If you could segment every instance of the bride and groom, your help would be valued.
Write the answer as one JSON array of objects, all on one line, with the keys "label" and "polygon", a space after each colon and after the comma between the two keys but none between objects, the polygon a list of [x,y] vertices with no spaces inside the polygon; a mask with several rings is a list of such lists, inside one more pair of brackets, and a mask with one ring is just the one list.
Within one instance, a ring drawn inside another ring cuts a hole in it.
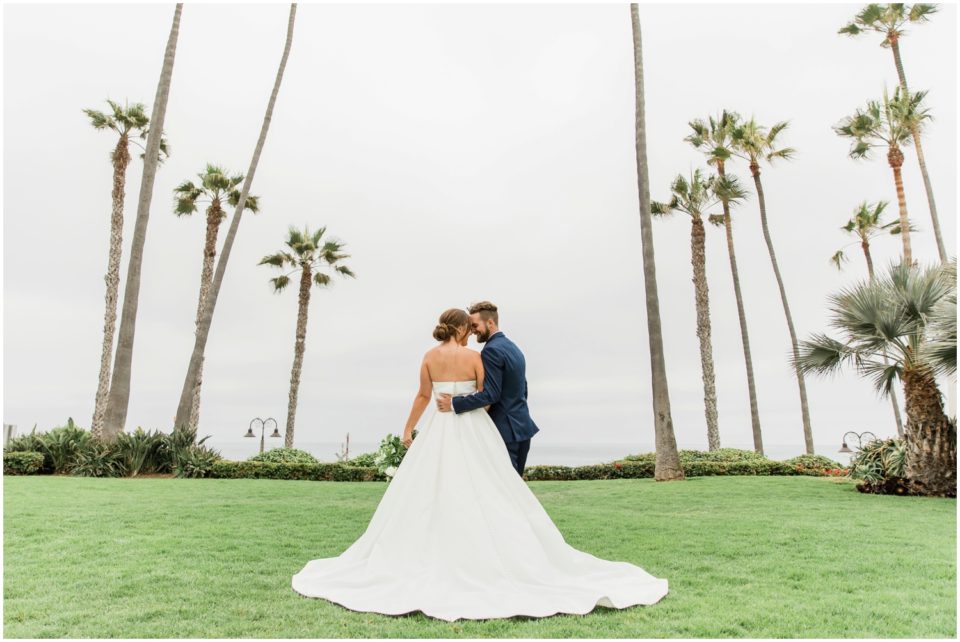
[{"label": "bride and groom", "polygon": [[[654,604],[668,593],[668,582],[628,562],[603,560],[569,545],[522,478],[531,437],[539,430],[528,413],[524,355],[499,329],[497,307],[486,300],[464,309],[444,311],[432,335],[439,343],[425,354],[420,369],[420,386],[404,430],[403,443],[409,447],[363,534],[338,557],[310,560],[292,579],[292,589],[305,597],[323,598],[352,610],[396,615],[417,611],[441,620],[505,618],[515,616],[545,617],[559,613],[584,614],[599,606],[614,608]],[[435,402],[437,407],[413,439],[412,433],[427,407]],[[485,346],[480,353],[465,347],[471,333]]]}]

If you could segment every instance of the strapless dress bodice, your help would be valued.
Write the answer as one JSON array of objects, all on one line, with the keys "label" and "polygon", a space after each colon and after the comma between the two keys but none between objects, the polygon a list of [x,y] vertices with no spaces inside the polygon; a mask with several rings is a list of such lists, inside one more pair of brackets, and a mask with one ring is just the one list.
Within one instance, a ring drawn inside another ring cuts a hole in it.
[{"label": "strapless dress bodice", "polygon": [[433,388],[434,396],[437,397],[441,394],[449,394],[453,396],[459,396],[473,393],[477,391],[477,384],[476,380],[463,381],[439,381],[433,382]]}]

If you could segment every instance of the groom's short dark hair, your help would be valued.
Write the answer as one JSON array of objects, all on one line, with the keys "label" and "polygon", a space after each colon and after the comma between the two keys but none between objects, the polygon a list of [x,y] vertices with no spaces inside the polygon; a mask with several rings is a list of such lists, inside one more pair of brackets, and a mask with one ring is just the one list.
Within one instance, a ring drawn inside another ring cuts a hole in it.
[{"label": "groom's short dark hair", "polygon": [[468,310],[470,314],[479,313],[481,318],[484,322],[491,319],[493,320],[495,324],[499,325],[498,317],[497,306],[491,302],[487,301],[481,301],[471,305]]}]

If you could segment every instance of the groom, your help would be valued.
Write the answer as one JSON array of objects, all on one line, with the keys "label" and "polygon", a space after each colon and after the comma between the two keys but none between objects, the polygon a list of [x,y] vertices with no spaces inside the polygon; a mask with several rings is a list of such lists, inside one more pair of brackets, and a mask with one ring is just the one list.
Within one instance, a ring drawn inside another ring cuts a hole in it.
[{"label": "groom", "polygon": [[469,310],[472,329],[479,343],[485,343],[481,353],[484,370],[483,392],[453,398],[448,394],[440,395],[437,400],[438,409],[444,412],[453,411],[459,414],[489,405],[489,414],[503,438],[515,469],[522,477],[532,436],[540,431],[530,416],[527,404],[527,384],[525,376],[525,359],[518,347],[499,330],[497,306],[487,300],[471,305]]}]

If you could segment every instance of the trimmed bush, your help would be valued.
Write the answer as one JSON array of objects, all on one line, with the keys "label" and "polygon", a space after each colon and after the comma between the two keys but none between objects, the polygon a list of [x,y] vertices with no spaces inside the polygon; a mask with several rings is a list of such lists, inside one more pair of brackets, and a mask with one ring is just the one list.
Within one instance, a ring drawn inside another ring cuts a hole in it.
[{"label": "trimmed bush", "polygon": [[328,481],[382,481],[384,478],[376,468],[349,466],[339,463],[276,463],[253,461],[235,461],[221,460],[212,464],[208,477],[227,479],[252,478]]},{"label": "trimmed bush", "polygon": [[357,456],[349,460],[342,462],[344,465],[362,467],[376,467],[376,462],[377,452],[373,452],[369,453],[365,453]]},{"label": "trimmed bush", "polygon": [[3,452],[3,475],[30,475],[40,473],[44,463],[44,457],[43,453],[26,451]]},{"label": "trimmed bush", "polygon": [[251,457],[246,461],[255,461],[273,463],[319,463],[317,459],[310,453],[301,449],[291,448],[275,448]]}]

